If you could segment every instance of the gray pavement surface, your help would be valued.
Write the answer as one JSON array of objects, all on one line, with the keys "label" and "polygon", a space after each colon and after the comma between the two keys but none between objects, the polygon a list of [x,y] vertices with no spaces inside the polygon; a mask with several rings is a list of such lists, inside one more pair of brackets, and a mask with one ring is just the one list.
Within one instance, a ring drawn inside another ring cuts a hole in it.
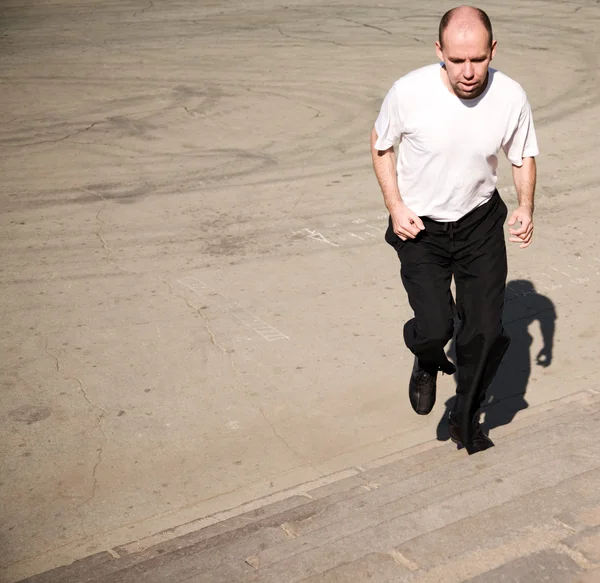
[{"label": "gray pavement surface", "polygon": [[[386,214],[370,165],[368,136],[382,99],[394,80],[409,70],[434,61],[433,44],[440,15],[450,6],[443,2],[318,3],[311,0],[282,4],[266,0],[239,3],[145,0],[4,0],[0,5],[1,154],[0,219],[2,322],[0,337],[0,580],[10,583],[91,557],[118,559],[222,524],[274,503],[286,505],[295,491],[304,504],[308,484],[334,488],[387,456],[441,456],[447,469],[479,480],[479,456],[467,458],[442,441],[444,405],[454,392],[454,379],[442,378],[436,410],[426,419],[412,414],[405,392],[411,361],[401,341],[402,323],[410,316],[393,251],[383,242]],[[484,458],[509,464],[510,454],[501,442],[520,425],[597,389],[598,303],[600,284],[598,149],[600,138],[600,88],[597,51],[600,5],[594,1],[527,0],[480,4],[491,13],[500,47],[494,65],[521,82],[531,99],[541,148],[535,242],[526,252],[511,246],[506,322],[513,343],[486,406],[485,422],[498,446]],[[574,505],[595,504],[579,494],[599,486],[593,467],[598,453],[588,439],[597,430],[575,416],[554,465],[537,467],[531,456],[543,455],[555,429],[541,434],[508,485],[487,482],[480,495],[491,508],[535,488],[574,487]],[[568,532],[532,531],[491,548],[482,565],[502,582],[504,564],[532,570],[543,562],[589,580],[595,560],[579,548],[566,553]],[[443,568],[401,551],[388,555],[369,545],[360,557],[349,548],[346,563],[375,571]],[[325,569],[348,568],[328,537],[319,540],[321,571],[312,573],[309,559],[303,577],[324,577]],[[433,494],[413,504],[436,508],[444,528],[467,518]],[[428,517],[420,534],[417,522],[402,523],[394,548],[430,531],[435,519]],[[295,555],[280,560],[261,558],[251,576],[267,578]],[[507,165],[502,164],[499,188],[509,207],[516,203]],[[270,557],[285,531],[276,523],[263,550]],[[546,367],[536,365],[536,355],[545,347],[553,355]],[[299,534],[289,545],[305,536],[307,523],[288,521]],[[389,540],[369,522],[375,545]],[[485,573],[468,570],[450,580],[467,580]],[[595,524],[580,527],[568,523],[581,536]],[[352,508],[340,520],[359,520]]]},{"label": "gray pavement surface", "polygon": [[555,401],[550,408],[540,406],[528,417],[506,426],[496,448],[471,457],[446,445],[416,452],[407,451],[370,462],[346,477],[324,485],[310,484],[287,492],[288,497],[211,525],[145,548],[118,547],[29,579],[26,583],[56,583],[64,581],[119,583],[176,581],[282,583],[343,583],[353,581],[379,583],[460,583],[546,582],[571,583],[600,574],[600,470],[600,392],[588,390]]}]

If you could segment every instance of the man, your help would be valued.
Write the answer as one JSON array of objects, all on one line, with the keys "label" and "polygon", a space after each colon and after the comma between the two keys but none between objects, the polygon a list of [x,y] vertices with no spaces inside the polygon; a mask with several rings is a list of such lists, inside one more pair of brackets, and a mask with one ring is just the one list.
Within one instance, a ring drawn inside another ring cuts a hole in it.
[{"label": "man", "polygon": [[[386,96],[372,132],[371,141],[374,168],[390,217],[385,240],[396,249],[401,265],[401,277],[415,316],[404,327],[404,341],[416,357],[409,384],[409,400],[417,414],[428,414],[435,404],[437,371],[453,374],[456,369],[446,356],[444,347],[452,337],[455,311],[460,321],[456,342],[458,377],[457,395],[449,419],[450,437],[471,454],[495,445],[480,429],[478,410],[510,342],[501,325],[507,272],[506,251],[503,228],[508,209],[496,191],[498,155],[501,148],[511,164],[519,205],[508,220],[510,240],[525,249],[532,241],[537,144],[530,108],[525,92],[515,81],[488,66],[497,51],[490,20],[482,10],[464,5],[446,12],[440,23],[436,52],[441,63],[421,68],[399,79]],[[449,288],[453,276],[456,288],[456,303]],[[393,146],[399,142],[397,157]]]}]

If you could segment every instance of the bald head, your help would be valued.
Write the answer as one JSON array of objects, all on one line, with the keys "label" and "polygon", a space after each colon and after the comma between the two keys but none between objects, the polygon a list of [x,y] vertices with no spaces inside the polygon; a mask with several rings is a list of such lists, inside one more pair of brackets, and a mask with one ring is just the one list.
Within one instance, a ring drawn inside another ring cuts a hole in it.
[{"label": "bald head", "polygon": [[474,7],[462,6],[446,12],[440,23],[440,37],[436,44],[436,53],[442,64],[440,71],[443,80],[449,90],[461,99],[474,99],[483,93],[487,86],[489,65],[496,53],[496,41],[493,40],[490,20],[483,10]]},{"label": "bald head", "polygon": [[460,6],[450,10],[444,14],[440,22],[439,29],[439,43],[443,48],[443,37],[449,27],[453,33],[468,35],[480,27],[484,27],[488,34],[490,48],[493,41],[492,25],[488,16],[483,10],[478,8],[469,6]]}]

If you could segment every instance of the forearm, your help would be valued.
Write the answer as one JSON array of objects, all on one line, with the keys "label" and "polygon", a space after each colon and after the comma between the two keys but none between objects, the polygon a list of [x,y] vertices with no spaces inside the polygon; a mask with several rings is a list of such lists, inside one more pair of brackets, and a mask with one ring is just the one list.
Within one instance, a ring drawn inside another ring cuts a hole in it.
[{"label": "forearm", "polygon": [[536,183],[536,165],[535,158],[529,157],[523,159],[523,163],[521,167],[513,166],[513,178],[517,194],[519,206],[528,208],[533,214],[534,206],[534,199]]},{"label": "forearm", "polygon": [[374,170],[383,194],[385,206],[391,214],[393,209],[403,204],[398,186],[396,164],[396,156],[393,147],[381,152],[374,147],[377,140],[377,132],[373,129],[371,136],[371,148]]}]

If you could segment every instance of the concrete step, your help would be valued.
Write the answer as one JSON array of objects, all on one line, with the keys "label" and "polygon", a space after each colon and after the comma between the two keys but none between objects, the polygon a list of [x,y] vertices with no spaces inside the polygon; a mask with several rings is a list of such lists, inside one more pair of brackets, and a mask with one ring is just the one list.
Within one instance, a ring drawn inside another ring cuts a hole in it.
[{"label": "concrete step", "polygon": [[[26,580],[31,583],[47,583],[57,581],[99,582],[160,581],[271,581],[279,583],[305,580],[341,581],[356,580],[356,573],[370,574],[370,580],[416,581],[440,569],[453,570],[462,582],[466,564],[473,564],[472,546],[481,554],[502,547],[513,534],[517,540],[559,540],[569,534],[553,522],[555,514],[577,511],[577,506],[554,498],[553,492],[570,484],[575,493],[574,504],[587,504],[594,509],[600,499],[591,483],[600,484],[600,476],[595,471],[600,462],[600,393],[585,391],[533,411],[499,432],[498,447],[471,457],[447,445],[398,459],[377,460],[348,478],[308,491],[308,497],[298,495],[190,534],[117,559],[107,552]],[[536,508],[539,514],[545,507],[540,500],[550,505],[554,513],[541,514],[550,526],[539,532],[530,529],[540,526],[526,518],[528,508]],[[503,526],[486,536],[486,524]],[[578,478],[590,474],[590,483]],[[537,548],[533,542],[521,548]],[[477,531],[478,544],[471,535]]]},{"label": "concrete step", "polygon": [[[433,499],[443,499],[457,491],[461,492],[466,487],[460,483],[464,481],[471,487],[486,486],[499,475],[518,474],[531,466],[530,451],[537,451],[536,465],[553,459],[562,452],[550,446],[560,441],[566,433],[570,434],[577,431],[572,420],[582,416],[582,410],[568,412],[560,425],[569,424],[563,431],[556,430],[554,436],[549,436],[543,431],[535,431],[531,438],[525,442],[521,428],[521,439],[512,443],[503,443],[501,456],[498,449],[486,453],[486,460],[473,465],[474,458],[463,458],[458,461],[452,451],[448,463],[447,453],[431,452],[426,455],[429,459],[422,461],[420,456],[378,469],[376,474],[367,471],[367,485],[373,491],[363,492],[352,491],[346,499],[330,505],[301,521],[286,521],[282,526],[294,539],[281,546],[272,547],[261,553],[253,561],[263,567],[271,563],[276,563],[284,556],[307,552],[307,547],[319,548],[331,541],[395,516],[417,511]],[[563,444],[564,451],[570,451],[570,445]],[[333,485],[322,489],[331,492]],[[559,416],[554,416],[555,424],[559,422]],[[548,426],[548,419],[543,419],[544,426]],[[590,439],[593,448],[595,439]]]},{"label": "concrete step", "polygon": [[[541,484],[552,487],[599,466],[600,449],[596,446],[582,451],[582,457],[567,452],[544,464],[507,476],[502,473],[475,488],[452,495],[440,496],[438,492],[432,492],[429,501],[423,500],[421,506],[403,513],[392,510],[390,517],[383,513],[374,513],[366,517],[364,527],[348,531],[345,519],[313,533],[305,538],[302,546],[287,548],[287,543],[267,550],[259,555],[259,576],[255,579],[262,583],[299,581],[307,574],[317,575],[343,564],[358,560],[370,553],[387,554],[393,549],[414,538],[445,527],[455,522],[469,519],[491,508],[507,504],[516,498],[539,492]],[[404,572],[396,577],[397,581],[409,580],[408,573]],[[596,480],[600,480],[600,471],[593,475]],[[595,440],[600,436],[600,429],[594,435]],[[327,535],[333,539],[326,542]]]},{"label": "concrete step", "polygon": [[[600,523],[600,493],[597,486],[600,477],[596,469],[562,481],[556,485],[539,489],[501,505],[484,510],[465,519],[454,522],[440,529],[434,530],[394,547],[394,552],[399,553],[418,568],[418,573],[409,580],[421,583],[459,583],[469,578],[483,576],[523,557],[547,551],[566,557],[566,562],[574,561],[577,573],[597,563],[593,545],[597,536],[597,525],[588,523]],[[580,527],[573,526],[574,522],[568,522],[568,514],[585,512],[587,525]],[[530,582],[535,578],[529,575],[513,580]],[[591,553],[585,557],[583,551]]]}]

